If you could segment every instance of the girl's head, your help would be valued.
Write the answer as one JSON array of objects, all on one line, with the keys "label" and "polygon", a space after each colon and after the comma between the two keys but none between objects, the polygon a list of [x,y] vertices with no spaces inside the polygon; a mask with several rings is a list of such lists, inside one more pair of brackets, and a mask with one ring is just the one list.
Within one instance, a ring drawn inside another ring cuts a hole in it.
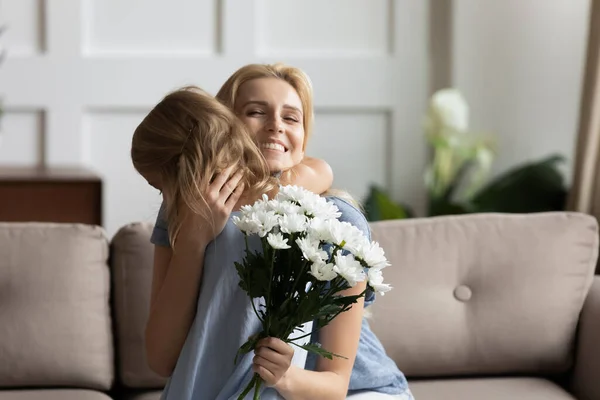
[{"label": "girl's head", "polygon": [[250,64],[239,69],[227,80],[216,95],[217,99],[234,111],[249,128],[265,157],[271,171],[282,171],[290,168],[301,161],[307,141],[311,134],[313,122],[313,96],[312,85],[307,75],[299,69],[281,64],[268,65],[260,64]]},{"label": "girl's head", "polygon": [[166,215],[169,226],[171,241],[174,242],[181,223],[178,219],[177,205],[183,203],[196,213],[202,213],[205,201],[202,195],[213,177],[228,166],[235,165],[244,172],[245,193],[256,194],[266,192],[274,186],[266,161],[245,126],[230,109],[202,90],[196,87],[186,87],[169,94],[156,105],[137,127],[133,135],[131,153],[134,168],[154,187],[162,192],[166,206]]}]

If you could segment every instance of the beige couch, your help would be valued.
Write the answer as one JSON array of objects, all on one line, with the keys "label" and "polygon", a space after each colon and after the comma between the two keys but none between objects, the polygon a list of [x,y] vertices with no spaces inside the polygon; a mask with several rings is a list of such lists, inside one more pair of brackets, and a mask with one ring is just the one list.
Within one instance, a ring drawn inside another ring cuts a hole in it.
[{"label": "beige couch", "polygon": [[[598,250],[598,229],[595,219],[581,214],[552,213],[524,215],[478,215],[372,223],[374,238],[383,245],[393,265],[386,272],[395,289],[378,300],[372,309],[371,323],[390,354],[409,378],[417,400],[456,399],[600,400],[600,277],[592,277]],[[163,380],[147,369],[143,348],[143,326],[147,316],[153,246],[149,242],[151,224],[133,224],[123,227],[111,241],[99,227],[77,225],[0,223],[0,400],[43,400],[158,399]]]}]

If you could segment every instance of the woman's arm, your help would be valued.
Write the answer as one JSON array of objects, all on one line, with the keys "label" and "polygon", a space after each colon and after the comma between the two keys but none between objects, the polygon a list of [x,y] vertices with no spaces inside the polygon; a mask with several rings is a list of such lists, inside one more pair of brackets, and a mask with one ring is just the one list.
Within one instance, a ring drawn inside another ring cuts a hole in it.
[{"label": "woman's arm", "polygon": [[223,174],[219,175],[209,187],[205,197],[209,208],[209,213],[214,221],[214,229],[199,215],[194,214],[191,210],[183,205],[179,207],[183,222],[175,244],[176,252],[165,246],[156,246],[151,294],[150,310],[145,333],[146,354],[150,368],[159,375],[166,377],[171,375],[195,316],[197,301],[199,294],[206,246],[223,228],[231,212],[242,192],[243,187],[239,182],[241,175],[237,174],[229,178],[230,171],[226,170]]},{"label": "woman's arm", "polygon": [[[275,387],[286,400],[318,399],[345,399],[347,394],[351,375],[358,348],[364,312],[364,297],[361,297],[349,310],[340,314],[326,326],[319,331],[319,340],[325,350],[341,355],[347,358],[335,357],[331,360],[321,357],[317,359],[316,371],[310,371],[291,365],[290,345],[278,339],[270,338],[265,339],[259,343],[259,347],[255,352],[254,367],[268,385]],[[362,213],[346,201],[341,199],[335,202],[342,214],[339,220],[351,223],[358,228],[370,239],[370,228],[368,222]],[[354,287],[339,293],[344,296],[361,294],[366,289],[366,282],[360,282]]]},{"label": "woman's arm", "polygon": [[[287,400],[325,400],[346,399],[351,374],[358,347],[364,309],[363,298],[360,298],[349,310],[340,314],[320,331],[320,339],[323,349],[347,358],[333,357],[332,361],[320,356],[317,362],[316,371],[305,370],[292,365],[283,376],[274,386],[281,395]],[[344,296],[360,294],[366,288],[366,283],[362,282],[340,294]]]},{"label": "woman's arm", "polygon": [[309,157],[304,157],[302,162],[293,167],[281,176],[281,185],[294,185],[302,187],[314,193],[321,194],[329,190],[333,182],[333,172],[329,164],[325,160]]}]

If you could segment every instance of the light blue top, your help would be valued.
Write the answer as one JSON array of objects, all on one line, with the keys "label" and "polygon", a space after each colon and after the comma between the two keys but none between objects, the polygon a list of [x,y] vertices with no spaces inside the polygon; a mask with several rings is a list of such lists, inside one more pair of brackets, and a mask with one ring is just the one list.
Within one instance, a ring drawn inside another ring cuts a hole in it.
[{"label": "light blue top", "polygon": [[[207,247],[197,313],[172,375],[167,383],[162,399],[171,400],[213,399],[217,400],[236,399],[252,377],[251,365],[254,353],[250,352],[233,364],[236,352],[248,337],[259,332],[261,325],[253,310],[249,297],[238,285],[239,279],[233,262],[242,262],[245,246],[243,233],[235,226],[230,218],[220,235]],[[402,394],[408,389],[407,381],[394,362],[386,354],[382,345],[364,318],[362,327],[358,350],[350,381],[349,394],[360,391],[372,391],[390,394]],[[361,212],[343,200],[333,197],[327,199],[335,203],[342,215],[339,219],[351,223],[370,236],[369,225]],[[161,207],[150,241],[156,245],[169,246],[167,226]],[[307,358],[304,352],[295,347],[294,364],[314,370],[316,358],[311,352]],[[264,388],[260,395],[263,400],[282,399],[273,388]],[[257,237],[249,237],[249,245],[260,252],[260,243]],[[370,291],[365,300],[365,306],[371,305],[376,296]],[[318,332],[313,332],[312,341],[318,342]]]}]

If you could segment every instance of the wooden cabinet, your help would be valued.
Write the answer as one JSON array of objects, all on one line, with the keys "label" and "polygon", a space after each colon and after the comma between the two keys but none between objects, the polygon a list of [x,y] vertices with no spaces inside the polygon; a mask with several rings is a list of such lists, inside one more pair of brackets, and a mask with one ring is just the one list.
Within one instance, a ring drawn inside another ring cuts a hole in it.
[{"label": "wooden cabinet", "polygon": [[102,181],[100,177],[91,171],[81,168],[24,168],[0,167],[0,221],[23,222],[64,222],[102,225]]}]

